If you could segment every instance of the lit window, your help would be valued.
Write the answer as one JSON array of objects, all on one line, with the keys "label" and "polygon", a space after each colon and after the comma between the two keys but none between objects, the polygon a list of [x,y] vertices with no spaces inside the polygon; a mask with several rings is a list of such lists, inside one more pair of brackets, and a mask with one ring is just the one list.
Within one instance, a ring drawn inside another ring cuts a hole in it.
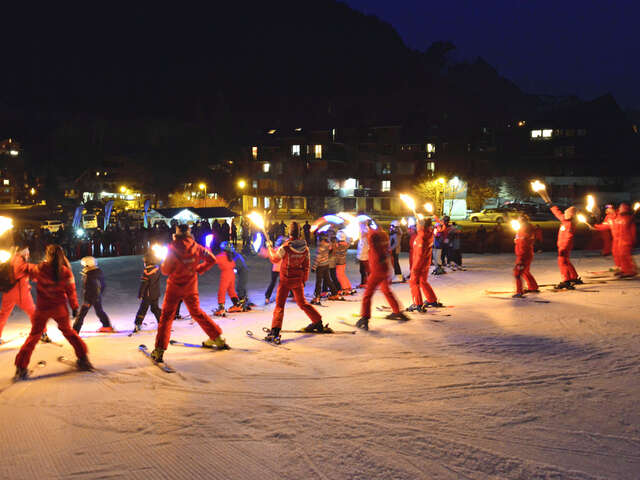
[{"label": "lit window", "polygon": [[96,172],[96,176],[100,176],[100,172]]},{"label": "lit window", "polygon": [[252,197],[252,206],[253,208],[257,208],[258,206],[258,198],[256,197]]},{"label": "lit window", "polygon": [[252,149],[252,155],[253,159],[257,159],[258,155],[258,148],[257,146],[253,146]]},{"label": "lit window", "polygon": [[553,134],[553,130],[551,129],[546,129],[542,130],[542,137],[545,138],[551,138]]},{"label": "lit window", "polygon": [[300,156],[301,150],[301,146],[299,145],[292,145],[292,155],[295,156]]},{"label": "lit window", "polygon": [[336,129],[334,128],[333,127],[331,132],[332,136],[332,141],[335,142],[336,134]]},{"label": "lit window", "polygon": [[517,123],[518,127],[522,127],[526,125],[526,121],[522,120],[521,121],[517,121],[519,122]]},{"label": "lit window", "polygon": [[252,187],[253,189],[257,189],[258,187],[258,182],[257,180],[253,180],[252,183]]},{"label": "lit window", "polygon": [[433,173],[435,172],[435,162],[429,161],[431,162],[427,162],[427,171]]},{"label": "lit window", "polygon": [[302,130],[302,128],[300,127],[298,127],[296,128],[295,129],[296,132],[301,132]]},{"label": "lit window", "polygon": [[352,190],[357,189],[357,180],[354,178],[349,178],[344,181],[344,189],[348,190]]},{"label": "lit window", "polygon": [[382,186],[381,188],[382,192],[389,192],[391,189],[391,181],[389,180],[383,180],[382,182]]},{"label": "lit window", "polygon": [[435,153],[436,150],[435,145],[436,144],[428,143],[426,147],[428,153]]},{"label": "lit window", "polygon": [[103,175],[106,176],[107,174],[106,170]]},{"label": "lit window", "polygon": [[264,208],[266,209],[270,208],[270,198],[268,197],[264,197]]},{"label": "lit window", "polygon": [[276,129],[272,129],[268,131],[268,134],[272,135],[276,133],[277,130]]},{"label": "lit window", "polygon": [[5,179],[4,178],[3,183],[5,186],[10,185],[10,181],[9,179]]},{"label": "lit window", "polygon": [[270,169],[270,164],[269,162],[265,162],[262,166],[263,172],[265,173],[269,173]]},{"label": "lit window", "polygon": [[532,130],[531,133],[531,138],[534,139],[541,138],[542,136],[542,130]]},{"label": "lit window", "polygon": [[315,154],[315,158],[319,159],[322,158],[322,145],[315,145],[315,149],[314,150]]},{"label": "lit window", "polygon": [[10,155],[13,156],[18,156],[19,154],[20,153],[16,150],[13,149],[9,151]]}]

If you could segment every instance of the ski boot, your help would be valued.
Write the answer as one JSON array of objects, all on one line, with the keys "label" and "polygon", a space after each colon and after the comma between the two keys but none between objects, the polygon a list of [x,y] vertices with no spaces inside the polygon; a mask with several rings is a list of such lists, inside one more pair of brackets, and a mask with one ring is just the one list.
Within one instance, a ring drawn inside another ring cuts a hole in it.
[{"label": "ski boot", "polygon": [[345,300],[344,297],[341,296],[337,294],[335,295],[331,295],[327,297],[327,300],[336,301],[343,301]]},{"label": "ski boot", "polygon": [[141,325],[137,323],[135,323],[134,326],[132,333],[139,333],[141,330]]},{"label": "ski boot", "polygon": [[208,339],[202,342],[203,347],[208,348],[216,348],[219,350],[229,350],[230,346],[227,344],[225,338],[220,335],[214,339]]},{"label": "ski boot", "polygon": [[51,343],[52,341],[50,337],[48,336],[47,332],[43,332],[41,336],[41,337],[40,341],[44,343]]},{"label": "ski boot", "polygon": [[234,297],[233,299],[232,297],[233,306],[230,307],[227,311],[227,312],[232,313],[238,312],[242,312],[243,310],[242,306],[241,306],[238,298]]},{"label": "ski boot", "polygon": [[81,357],[83,358],[78,358],[76,363],[79,370],[84,371],[93,371],[94,369],[93,365],[91,363],[88,358],[89,357]]},{"label": "ski boot", "polygon": [[29,371],[27,368],[17,367],[16,368],[16,372],[14,378],[14,380],[23,380],[27,379],[29,375]]},{"label": "ski boot", "polygon": [[307,332],[316,332],[323,333],[324,331],[324,327],[322,321],[318,321],[320,322],[314,322],[310,323],[307,327],[303,328],[302,331]]},{"label": "ski boot", "polygon": [[397,274],[395,280],[397,283],[404,283],[406,281],[403,275],[401,274]]},{"label": "ski boot", "polygon": [[251,311],[251,307],[255,305],[249,301],[248,298],[244,297],[245,298],[240,299],[240,305],[242,309],[243,312]]},{"label": "ski boot", "polygon": [[357,294],[357,290],[356,289],[352,289],[350,292],[350,295],[355,295]]},{"label": "ski boot", "polygon": [[406,310],[408,312],[423,312],[423,308],[422,305],[411,304]]},{"label": "ski boot", "polygon": [[577,278],[569,280],[570,283],[575,286],[576,285],[580,285],[584,284],[584,281],[579,277],[577,277]]},{"label": "ski boot", "polygon": [[435,308],[443,308],[444,306],[443,304],[437,301],[433,302],[425,302],[423,305],[424,308],[430,307]]},{"label": "ski boot", "polygon": [[101,333],[114,333],[116,332],[112,326],[102,326],[104,327],[100,327],[97,331]]},{"label": "ski boot", "polygon": [[310,303],[313,305],[321,305],[320,298],[321,297],[314,297],[311,301]]},{"label": "ski boot", "polygon": [[573,290],[576,288],[574,287],[573,287],[569,281],[564,281],[562,282],[561,282],[554,287],[555,290],[567,289],[568,290]]},{"label": "ski boot", "polygon": [[538,289],[525,289],[524,291],[525,295],[527,293],[540,293],[540,290]]},{"label": "ski boot", "polygon": [[517,293],[513,295],[512,294],[512,298],[526,298],[524,294],[525,293]]},{"label": "ski boot", "polygon": [[218,316],[222,317],[226,316],[225,313],[225,311],[224,304],[219,304],[218,309],[213,311],[214,316]]},{"label": "ski boot", "polygon": [[369,330],[369,317],[363,316],[365,317],[360,318],[356,323],[356,327],[367,331]]},{"label": "ski boot", "polygon": [[281,342],[280,327],[272,327],[267,333],[267,334],[264,339],[265,341],[270,342],[276,344],[280,344]]},{"label": "ski boot", "polygon": [[269,299],[271,298],[265,297],[265,305],[266,305],[270,304],[271,300]]},{"label": "ski boot", "polygon": [[400,312],[398,313],[392,313],[388,314],[385,318],[391,320],[406,321],[410,320],[404,313]]},{"label": "ski boot", "polygon": [[442,266],[438,266],[433,270],[432,275],[437,275],[446,274],[446,272]]},{"label": "ski boot", "polygon": [[153,361],[157,363],[162,363],[163,361],[163,355],[165,351],[166,350],[157,347],[151,352],[150,356]]}]

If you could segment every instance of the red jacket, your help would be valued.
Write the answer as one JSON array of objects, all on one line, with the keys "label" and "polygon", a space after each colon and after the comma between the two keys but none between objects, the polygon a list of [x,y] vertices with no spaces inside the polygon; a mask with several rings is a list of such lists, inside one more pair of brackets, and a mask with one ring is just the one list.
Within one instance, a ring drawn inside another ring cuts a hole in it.
[{"label": "red jacket", "polygon": [[24,258],[21,255],[17,254],[11,259],[11,264],[13,268],[13,275],[16,282],[14,286],[7,292],[3,294],[3,298],[11,298],[17,301],[26,296],[31,296],[31,287],[29,283],[28,265]]},{"label": "red jacket", "polygon": [[421,271],[430,266],[434,241],[432,228],[428,228],[427,230],[419,230],[414,239],[411,249],[411,269],[417,271]]},{"label": "red jacket", "polygon": [[233,274],[236,265],[234,260],[228,258],[227,252],[222,252],[215,257],[216,262],[221,271],[222,274]]},{"label": "red jacket", "polygon": [[310,267],[310,257],[309,250],[304,240],[288,240],[277,250],[271,252],[272,261],[276,261],[281,258],[280,271],[280,282],[306,282],[308,278]]},{"label": "red jacket", "polygon": [[636,240],[636,230],[633,215],[629,212],[624,213],[619,213],[613,221],[612,230],[613,243],[616,248],[633,248]]},{"label": "red jacket", "polygon": [[367,233],[369,249],[369,267],[372,275],[377,275],[388,274],[390,268],[389,255],[390,253],[389,238],[386,232],[379,230],[371,230]]},{"label": "red jacket", "polygon": [[573,246],[573,240],[575,229],[574,225],[572,220],[566,220],[562,211],[555,205],[551,207],[551,211],[555,216],[562,224],[559,230],[557,244],[558,250],[571,250]]},{"label": "red jacket", "polygon": [[53,266],[49,263],[43,262],[39,264],[27,264],[27,270],[30,278],[36,282],[37,296],[36,308],[39,310],[48,310],[62,306],[66,307],[67,301],[74,310],[79,308],[73,274],[69,268],[63,267],[60,277],[57,282],[53,278]]},{"label": "red jacket", "polygon": [[169,247],[169,251],[166,258],[161,265],[161,272],[165,275],[169,276],[167,283],[167,289],[174,288],[182,289],[183,294],[190,293],[197,293],[197,275],[204,273],[213,267],[216,263],[215,258],[211,252],[195,242],[191,236],[183,235],[178,235]]},{"label": "red jacket", "polygon": [[524,263],[524,260],[529,260],[533,258],[534,254],[534,245],[536,237],[534,229],[527,223],[523,223],[517,233],[514,239],[516,259],[516,263]]}]

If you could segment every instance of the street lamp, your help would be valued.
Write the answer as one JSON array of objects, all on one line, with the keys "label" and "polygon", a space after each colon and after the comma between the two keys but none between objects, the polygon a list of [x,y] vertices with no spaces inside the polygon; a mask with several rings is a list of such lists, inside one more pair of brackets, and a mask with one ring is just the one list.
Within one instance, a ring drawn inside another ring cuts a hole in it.
[{"label": "street lamp", "polygon": [[204,191],[204,205],[206,209],[207,197],[207,185],[204,183],[200,183],[199,185],[199,189]]},{"label": "street lamp", "polygon": [[127,191],[127,187],[125,186],[121,186],[120,188],[120,192],[123,194],[125,194]]},{"label": "street lamp", "polygon": [[240,179],[237,184],[238,188],[240,189],[244,189],[246,186],[246,181],[242,179]]}]

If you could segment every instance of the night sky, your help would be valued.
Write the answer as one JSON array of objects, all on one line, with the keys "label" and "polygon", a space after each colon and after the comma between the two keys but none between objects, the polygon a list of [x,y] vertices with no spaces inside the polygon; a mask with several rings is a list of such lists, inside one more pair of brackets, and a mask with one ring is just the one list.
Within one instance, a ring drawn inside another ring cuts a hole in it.
[{"label": "night sky", "polygon": [[450,40],[458,47],[457,60],[470,60],[480,55],[504,76],[512,80],[526,92],[558,95],[575,94],[586,100],[611,92],[623,108],[640,108],[640,35],[637,30],[640,16],[640,2],[628,0],[597,1],[593,0],[507,0],[469,1],[455,0],[442,1],[422,0],[345,0],[348,5],[367,14],[373,14],[392,24],[410,47],[423,50],[435,40]]}]

